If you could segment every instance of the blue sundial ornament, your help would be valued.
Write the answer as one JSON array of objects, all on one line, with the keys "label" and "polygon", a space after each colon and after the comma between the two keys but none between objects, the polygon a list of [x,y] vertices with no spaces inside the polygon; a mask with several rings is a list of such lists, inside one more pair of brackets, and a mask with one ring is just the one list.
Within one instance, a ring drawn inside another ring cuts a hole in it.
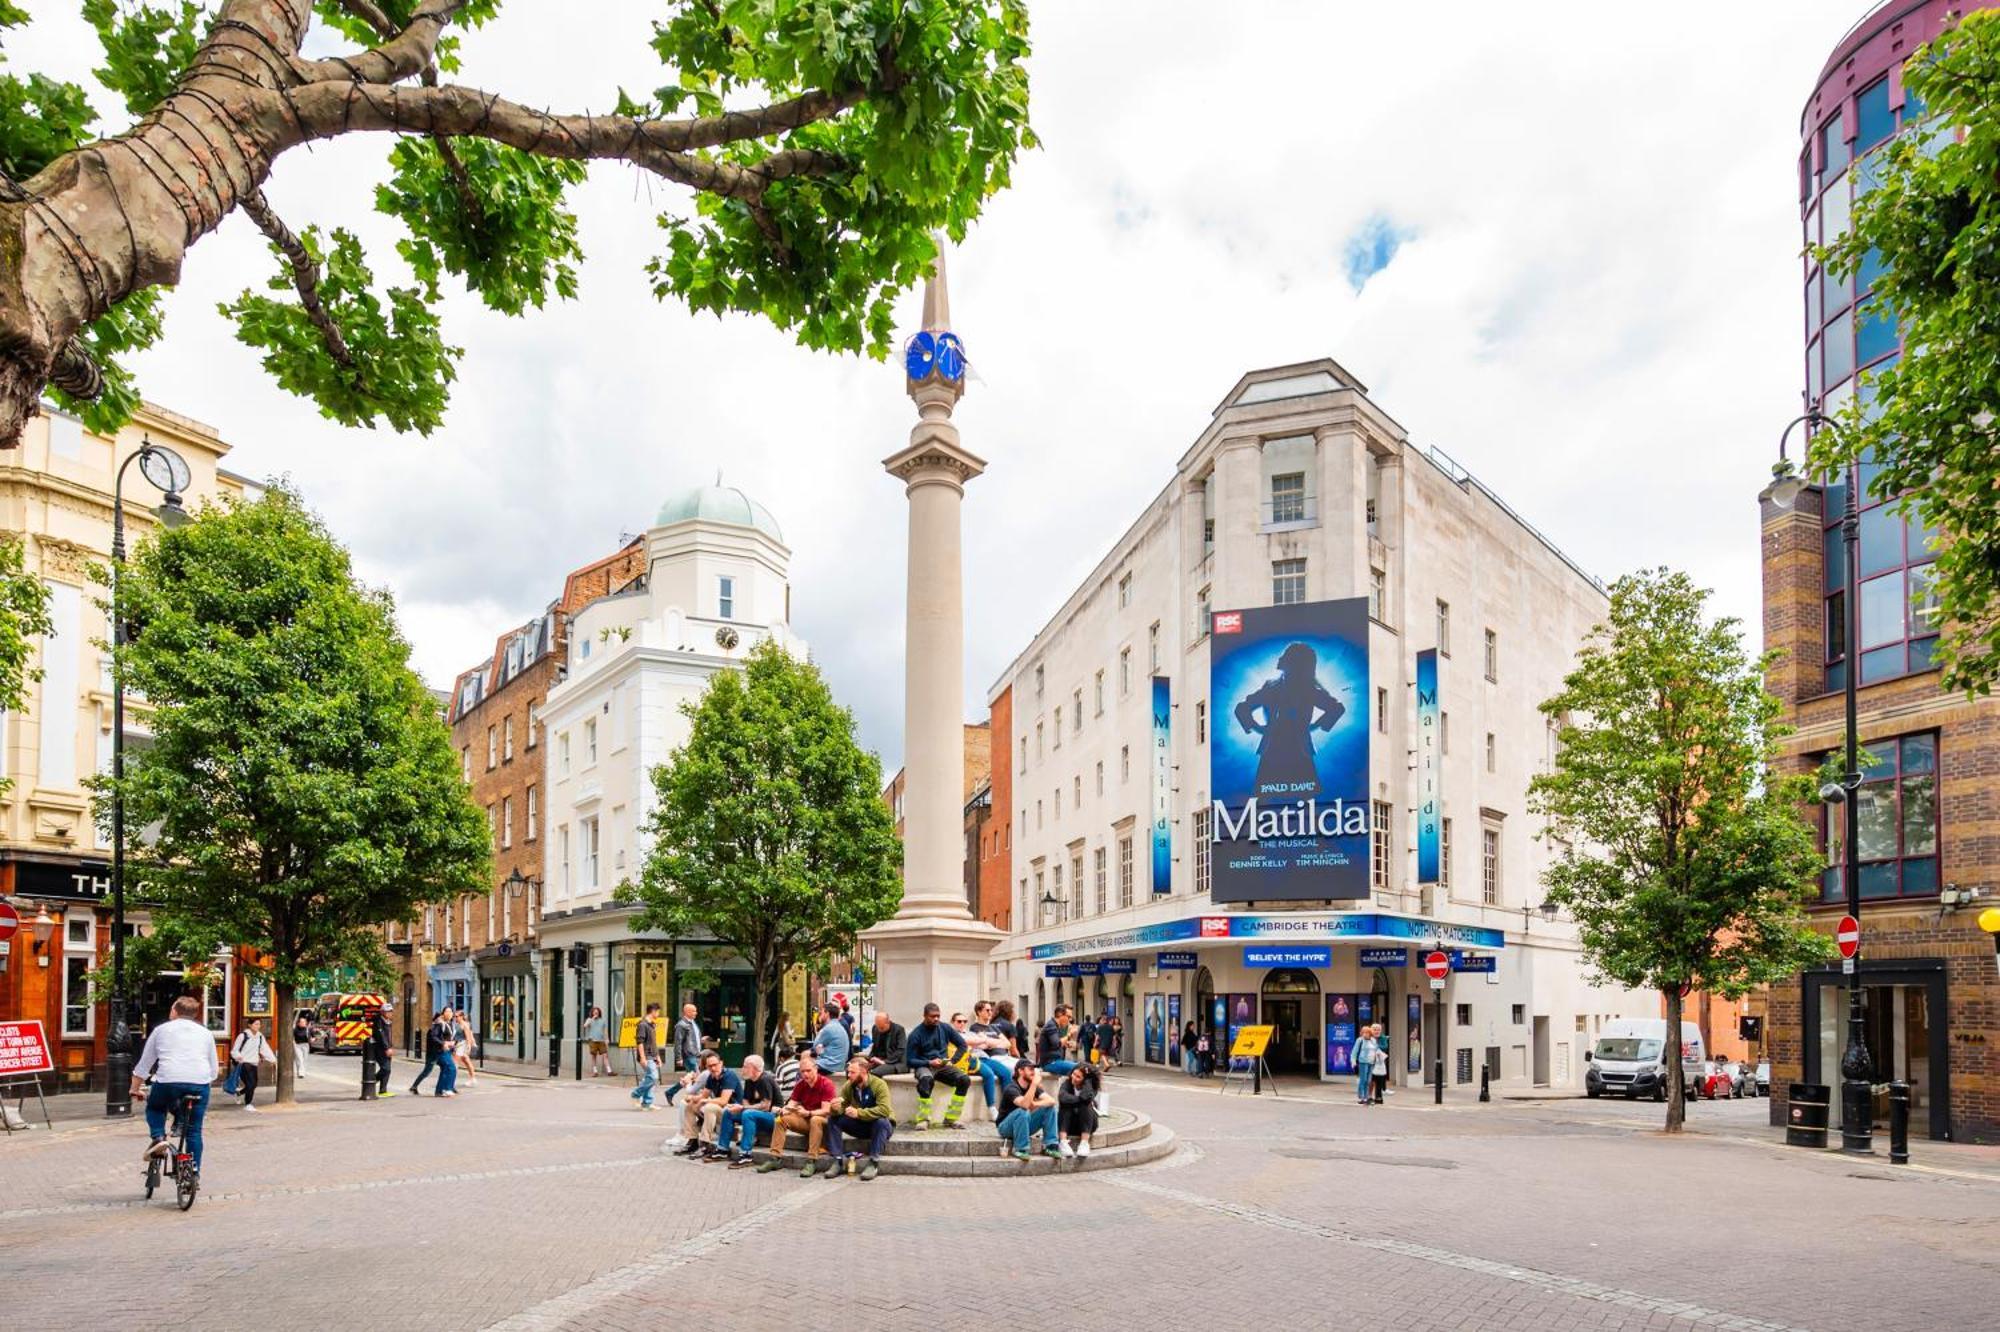
[{"label": "blue sundial ornament", "polygon": [[906,344],[906,377],[914,384],[928,379],[935,369],[938,353],[937,339],[928,331],[919,331]]},{"label": "blue sundial ornament", "polygon": [[945,382],[956,383],[964,377],[966,359],[963,345],[955,334],[948,332],[941,332],[936,335],[936,366],[938,374]]}]

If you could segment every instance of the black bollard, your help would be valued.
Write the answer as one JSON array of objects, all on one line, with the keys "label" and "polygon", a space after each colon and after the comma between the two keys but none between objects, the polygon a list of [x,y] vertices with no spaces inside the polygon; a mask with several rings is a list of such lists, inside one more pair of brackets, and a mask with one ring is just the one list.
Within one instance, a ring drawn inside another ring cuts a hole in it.
[{"label": "black bollard", "polygon": [[560,1065],[560,1037],[551,1033],[549,1040],[549,1077],[554,1078],[559,1077]]},{"label": "black bollard", "polygon": [[1441,1058],[1434,1062],[1434,1104],[1441,1105],[1443,1098],[1444,1076],[1444,1062]]},{"label": "black bollard", "polygon": [[377,1074],[370,1044],[364,1042],[360,1056],[361,1078],[360,1100],[371,1100],[377,1098]]},{"label": "black bollard", "polygon": [[1478,1099],[1480,1103],[1487,1103],[1491,1101],[1489,1081],[1490,1068],[1482,1064],[1480,1088]]},{"label": "black bollard", "polygon": [[1911,1092],[1908,1083],[1899,1080],[1891,1082],[1889,1089],[1890,1115],[1890,1161],[1894,1164],[1909,1164],[1908,1142],[1908,1134],[1911,1103]]}]

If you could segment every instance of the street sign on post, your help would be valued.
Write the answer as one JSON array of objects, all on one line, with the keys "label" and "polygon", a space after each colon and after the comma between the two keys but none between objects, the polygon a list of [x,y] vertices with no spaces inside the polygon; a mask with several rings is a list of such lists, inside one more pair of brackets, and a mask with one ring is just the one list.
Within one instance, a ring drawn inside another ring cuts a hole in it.
[{"label": "street sign on post", "polygon": [[1860,938],[1860,925],[1853,915],[1843,915],[1836,926],[1835,937],[1840,954],[1844,958],[1853,958],[1858,953]]},{"label": "street sign on post", "polygon": [[1427,975],[1435,982],[1442,982],[1450,973],[1450,959],[1443,951],[1433,951],[1426,955],[1424,965]]},{"label": "street sign on post", "polygon": [[8,903],[0,902],[0,942],[10,940],[19,929],[20,919],[18,912]]}]

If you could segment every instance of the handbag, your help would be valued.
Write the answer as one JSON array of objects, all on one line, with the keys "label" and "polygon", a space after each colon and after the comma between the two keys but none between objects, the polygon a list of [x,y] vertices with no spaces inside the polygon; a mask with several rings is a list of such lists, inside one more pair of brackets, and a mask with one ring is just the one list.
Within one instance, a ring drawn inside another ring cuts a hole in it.
[{"label": "handbag", "polygon": [[231,1058],[229,1071],[223,1087],[225,1094],[230,1095],[239,1094],[241,1089],[240,1080],[242,1067]]}]

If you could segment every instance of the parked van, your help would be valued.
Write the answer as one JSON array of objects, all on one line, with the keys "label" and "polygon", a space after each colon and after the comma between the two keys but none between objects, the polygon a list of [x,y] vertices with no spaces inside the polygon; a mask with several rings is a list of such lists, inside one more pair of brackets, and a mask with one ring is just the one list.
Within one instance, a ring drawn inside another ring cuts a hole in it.
[{"label": "parked van", "polygon": [[[1665,1019],[1615,1019],[1605,1023],[1594,1048],[1586,1054],[1586,1093],[1592,1099],[1608,1093],[1625,1095],[1629,1100],[1644,1095],[1665,1101],[1668,1089],[1665,1074],[1671,1059],[1665,1047],[1667,1028]],[[1695,1022],[1682,1022],[1681,1027],[1680,1058],[1684,1087],[1697,1086],[1705,1056],[1700,1028]]]}]

